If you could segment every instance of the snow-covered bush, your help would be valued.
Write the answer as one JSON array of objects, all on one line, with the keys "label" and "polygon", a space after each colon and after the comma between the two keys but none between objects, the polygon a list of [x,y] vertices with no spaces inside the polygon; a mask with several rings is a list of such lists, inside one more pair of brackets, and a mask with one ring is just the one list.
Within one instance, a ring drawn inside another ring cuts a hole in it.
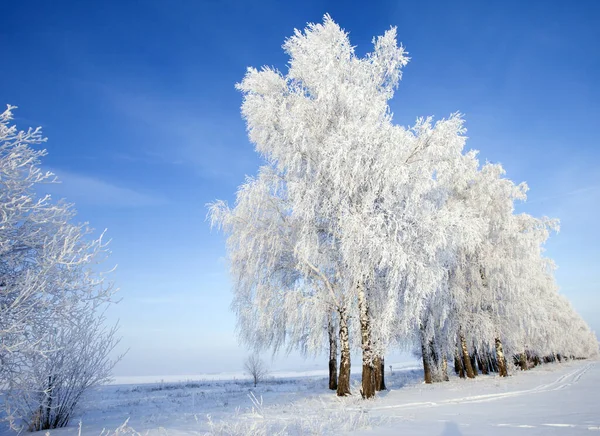
[{"label": "snow-covered bush", "polygon": [[40,160],[45,154],[45,150],[34,150],[34,146],[44,142],[40,129],[21,131],[11,124],[13,106],[0,115],[0,385],[7,390],[5,403],[14,428],[27,427],[32,430],[53,428],[66,425],[77,402],[87,389],[105,380],[113,364],[107,357],[115,344],[115,330],[103,328],[102,310],[110,301],[114,289],[95,268],[106,257],[107,249],[102,237],[92,238],[88,225],[72,223],[75,213],[72,205],[38,194],[43,184],[55,181],[53,174],[41,171]]}]

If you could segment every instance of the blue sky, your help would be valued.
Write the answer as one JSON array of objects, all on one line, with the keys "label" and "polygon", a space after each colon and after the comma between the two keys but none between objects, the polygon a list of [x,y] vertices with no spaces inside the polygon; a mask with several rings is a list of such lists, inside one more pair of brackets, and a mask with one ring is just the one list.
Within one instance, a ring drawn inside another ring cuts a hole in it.
[{"label": "blue sky", "polygon": [[546,247],[558,264],[557,278],[562,290],[596,331],[600,331],[600,231],[596,221],[600,211],[600,150],[597,127],[600,116],[600,1],[578,1],[576,7],[566,1],[488,2],[345,1],[245,2],[208,0],[196,1],[11,2],[3,7],[0,30],[3,64],[0,73],[1,102],[17,105],[16,120],[21,128],[41,125],[49,139],[45,164],[64,181],[47,191],[76,203],[80,218],[100,230],[108,227],[122,302],[110,312],[111,319],[120,318],[123,347],[131,350],[115,370],[118,375],[186,374],[239,370],[246,352],[236,342],[223,238],[205,223],[206,203],[220,198],[232,201],[237,186],[261,164],[248,141],[240,114],[241,95],[233,88],[248,66],[272,65],[284,71],[287,59],[281,48],[284,39],[310,21],[320,21],[327,11],[348,32],[360,55],[370,50],[372,38],[394,25],[412,59],[391,105],[397,124],[412,124],[417,116],[435,115],[438,119],[459,110],[467,119],[468,147],[481,150],[480,158],[503,163],[510,178],[530,184],[529,200],[518,210],[561,218],[562,228]]}]

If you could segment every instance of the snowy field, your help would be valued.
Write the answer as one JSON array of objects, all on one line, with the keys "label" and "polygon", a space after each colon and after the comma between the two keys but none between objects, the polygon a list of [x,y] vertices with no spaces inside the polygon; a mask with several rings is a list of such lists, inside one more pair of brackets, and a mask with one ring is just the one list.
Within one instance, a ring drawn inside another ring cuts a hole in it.
[{"label": "snowy field", "polygon": [[[447,436],[470,435],[545,435],[600,434],[600,361],[576,361],[539,367],[525,373],[517,372],[506,380],[494,376],[480,376],[473,380],[461,380],[452,376],[450,382],[427,385],[421,383],[421,369],[416,366],[395,364],[393,374],[387,374],[388,391],[379,394],[375,400],[363,401],[357,391],[359,374],[353,374],[354,393],[352,397],[340,399],[326,389],[327,378],[323,374],[278,374],[255,389],[246,379],[167,381],[159,383],[109,385],[98,389],[84,402],[78,416],[68,428],[51,431],[52,436],[77,435],[79,418],[82,422],[81,435],[111,435],[128,419],[128,427],[122,427],[117,434],[168,435],[199,435],[203,434],[242,435],[308,435],[333,434],[378,435],[440,435]],[[4,429],[2,434],[12,434]]]}]

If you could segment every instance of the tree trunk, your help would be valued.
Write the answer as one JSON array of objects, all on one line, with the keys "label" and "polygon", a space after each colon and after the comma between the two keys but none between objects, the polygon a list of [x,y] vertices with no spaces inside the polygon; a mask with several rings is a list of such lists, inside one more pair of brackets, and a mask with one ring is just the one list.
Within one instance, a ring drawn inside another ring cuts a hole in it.
[{"label": "tree trunk", "polygon": [[496,358],[496,362],[498,369],[499,375],[502,377],[508,377],[506,362],[501,341],[499,338],[495,338]]},{"label": "tree trunk", "polygon": [[360,317],[361,338],[362,352],[362,385],[361,394],[363,398],[367,399],[375,396],[375,375],[371,337],[370,323],[367,298],[365,291],[365,286],[362,281],[357,284],[358,301]]},{"label": "tree trunk", "polygon": [[462,353],[463,363],[467,377],[470,378],[476,378],[471,364],[470,356],[469,355],[466,341],[462,333],[459,334]]},{"label": "tree trunk", "polygon": [[374,358],[375,380],[375,390],[378,391],[386,390],[385,381],[385,373],[384,375],[385,369],[384,358],[378,356]]},{"label": "tree trunk", "polygon": [[53,381],[53,377],[49,375],[48,380],[48,386],[46,394],[45,392],[46,398],[46,408],[44,420],[41,430],[46,430],[51,429],[52,408],[53,388],[54,390]]},{"label": "tree trunk", "polygon": [[488,360],[489,370],[496,373],[499,372],[498,366],[497,364],[497,360],[494,356],[493,353],[490,352],[488,355]]},{"label": "tree trunk", "polygon": [[460,378],[466,378],[465,373],[462,359],[461,359],[459,351],[457,346],[455,353],[455,359],[454,357],[455,365],[455,370],[457,374],[458,374]]},{"label": "tree trunk", "polygon": [[337,339],[335,330],[335,326],[332,319],[333,317],[330,312],[328,325],[329,345],[329,390],[337,390]]},{"label": "tree trunk", "polygon": [[425,329],[422,324],[420,327],[420,337],[422,357],[424,377],[424,382],[427,384],[431,384],[433,381],[431,363],[426,340],[425,333]]},{"label": "tree trunk", "polygon": [[519,363],[520,369],[524,371],[528,369],[527,364],[527,358],[525,352],[519,354]]},{"label": "tree trunk", "polygon": [[363,363],[362,370],[362,380],[361,395],[363,399],[367,399],[375,397],[375,370],[373,364]]},{"label": "tree trunk", "polygon": [[442,377],[439,357],[434,338],[429,341],[429,349],[430,363],[432,371],[432,382],[442,382]]},{"label": "tree trunk", "polygon": [[476,351],[474,351],[470,356],[470,361],[473,371],[474,375],[476,376],[478,375],[477,362],[476,355]]},{"label": "tree trunk", "polygon": [[477,363],[482,373],[486,375],[489,374],[487,359],[487,351],[484,351],[484,352],[480,354],[478,350],[477,355]]},{"label": "tree trunk", "polygon": [[446,355],[444,355],[442,359],[442,377],[443,381],[449,381],[448,370],[448,364]]},{"label": "tree trunk", "polygon": [[347,314],[346,309],[345,308],[339,311],[339,331],[341,352],[340,359],[340,367],[337,388],[337,396],[343,396],[350,395],[350,351]]},{"label": "tree trunk", "polygon": [[424,380],[426,384],[431,384],[433,380],[432,379],[432,374],[431,367],[428,354],[427,349],[424,342],[424,338],[422,338],[421,342],[421,346],[423,366],[424,376]]}]

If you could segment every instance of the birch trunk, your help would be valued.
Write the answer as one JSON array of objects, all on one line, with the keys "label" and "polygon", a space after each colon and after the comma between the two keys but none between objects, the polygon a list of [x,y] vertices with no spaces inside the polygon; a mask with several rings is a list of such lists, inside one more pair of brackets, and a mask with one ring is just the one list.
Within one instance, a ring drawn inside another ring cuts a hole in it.
[{"label": "birch trunk", "polygon": [[471,366],[473,370],[474,376],[477,376],[478,374],[477,364],[476,351],[474,351],[473,354],[470,355],[470,360]]},{"label": "birch trunk", "polygon": [[429,358],[429,354],[427,348],[425,335],[423,327],[421,327],[421,348],[423,365],[424,379],[425,384],[431,384],[433,381],[431,363]]},{"label": "birch trunk", "polygon": [[429,350],[430,364],[432,371],[432,382],[440,382],[443,380],[441,364],[438,353],[435,341],[433,338],[429,342]]},{"label": "birch trunk", "polygon": [[470,357],[468,351],[467,344],[465,338],[462,333],[459,334],[462,353],[462,357],[463,363],[465,370],[467,378],[475,378],[475,376],[471,363]]},{"label": "birch trunk", "polygon": [[337,336],[335,330],[335,326],[332,319],[333,317],[331,313],[329,316],[328,328],[329,342],[329,390],[337,390]]},{"label": "birch trunk", "polygon": [[339,329],[341,353],[340,358],[340,367],[337,388],[337,396],[343,396],[350,395],[350,349],[348,329],[348,322],[346,309],[345,308],[339,311]]},{"label": "birch trunk", "polygon": [[371,338],[370,322],[367,299],[364,282],[360,281],[357,286],[358,301],[360,316],[361,337],[362,351],[362,386],[361,393],[362,397],[366,399],[374,397],[375,393],[375,376]]},{"label": "birch trunk", "polygon": [[465,373],[463,364],[462,359],[460,356],[460,353],[458,349],[458,344],[457,347],[455,351],[454,363],[455,367],[455,371],[460,378],[465,378]]},{"label": "birch trunk", "polygon": [[442,375],[443,381],[449,381],[448,370],[448,364],[447,357],[444,355],[442,359]]},{"label": "birch trunk", "polygon": [[507,377],[508,373],[507,372],[506,362],[504,354],[501,340],[497,337],[495,340],[496,355],[497,357],[496,361],[498,369],[499,375],[502,377]]}]

